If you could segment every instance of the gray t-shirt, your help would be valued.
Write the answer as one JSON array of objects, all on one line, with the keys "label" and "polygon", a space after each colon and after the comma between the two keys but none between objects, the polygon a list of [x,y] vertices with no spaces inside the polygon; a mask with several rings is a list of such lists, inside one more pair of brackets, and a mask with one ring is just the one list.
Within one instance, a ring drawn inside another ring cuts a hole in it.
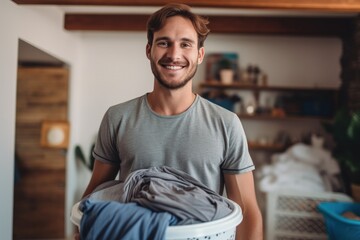
[{"label": "gray t-shirt", "polygon": [[170,116],[159,115],[150,109],[146,94],[135,99],[110,107],[104,116],[100,127],[97,140],[93,154],[96,159],[107,163],[120,165],[119,181],[124,181],[129,174],[135,170],[161,166],[168,166],[185,172],[215,191],[222,194],[224,186],[223,173],[236,174],[251,171],[255,168],[249,154],[246,137],[240,121],[236,114],[210,102],[198,95],[191,107],[181,114]]}]

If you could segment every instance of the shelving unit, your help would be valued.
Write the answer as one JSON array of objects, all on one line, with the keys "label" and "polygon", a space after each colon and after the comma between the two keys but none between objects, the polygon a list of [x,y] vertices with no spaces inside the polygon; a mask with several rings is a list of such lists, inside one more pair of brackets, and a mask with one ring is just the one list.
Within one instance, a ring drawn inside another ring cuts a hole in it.
[{"label": "shelving unit", "polygon": [[248,144],[249,149],[254,150],[261,151],[278,152],[283,151],[285,148],[285,146],[281,144],[262,144],[255,142],[253,142],[249,141]]},{"label": "shelving unit", "polygon": [[[256,100],[258,103],[260,92],[275,92],[293,94],[306,94],[316,96],[322,95],[329,99],[332,102],[333,108],[336,108],[338,100],[338,89],[326,87],[303,87],[281,86],[265,86],[245,84],[239,83],[225,84],[215,81],[208,81],[200,84],[201,88],[224,90],[250,91],[253,93]],[[314,115],[314,116],[308,115],[298,115],[286,114],[286,116],[273,116],[269,114],[256,114],[252,115],[246,114],[240,114],[242,118],[262,120],[322,120],[331,119],[332,116],[327,117]]]},{"label": "shelving unit", "polygon": [[238,114],[239,118],[244,119],[258,120],[273,121],[305,121],[331,121],[332,119],[333,118],[328,118],[312,116],[287,116],[281,117],[277,116],[273,116],[269,114]]},{"label": "shelving unit", "polygon": [[[291,96],[304,95],[317,97],[322,96],[331,101],[329,104],[334,111],[336,109],[338,100],[338,89],[327,87],[304,87],[282,86],[267,86],[244,84],[239,82],[235,82],[231,84],[222,84],[221,82],[213,81],[206,81],[200,84],[201,89],[229,90],[244,91],[249,91],[253,94],[256,101],[258,104],[261,92],[271,92],[280,94],[287,94]],[[272,115],[271,112],[265,113],[256,113],[252,114],[242,113],[237,113],[240,119],[254,121],[262,121],[266,123],[273,121],[281,121],[285,124],[292,122],[300,122],[300,123],[313,121],[317,122],[322,121],[331,121],[333,111],[331,111],[325,115],[316,115],[298,113],[296,114],[287,113],[286,110],[284,115]],[[284,150],[286,146],[279,143],[266,143],[264,144],[254,141],[249,143],[249,148],[252,150],[261,151],[278,152]]]},{"label": "shelving unit", "polygon": [[260,85],[244,84],[240,82],[236,82],[229,84],[224,84],[220,82],[216,81],[207,81],[202,83],[201,82],[200,87],[214,88],[221,89],[238,89],[242,90],[261,91],[313,91],[327,91],[332,92],[337,91],[337,89],[324,87],[303,87],[281,86],[264,86]]}]

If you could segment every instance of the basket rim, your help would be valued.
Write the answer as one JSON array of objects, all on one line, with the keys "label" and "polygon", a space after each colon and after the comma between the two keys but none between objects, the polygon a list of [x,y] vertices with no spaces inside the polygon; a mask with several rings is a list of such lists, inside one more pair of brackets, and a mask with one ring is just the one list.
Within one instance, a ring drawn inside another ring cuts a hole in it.
[{"label": "basket rim", "polygon": [[[220,219],[215,220],[210,222],[199,223],[190,225],[168,226],[165,235],[165,239],[174,239],[191,237],[198,237],[216,234],[216,233],[225,232],[231,229],[236,229],[236,226],[242,222],[243,218],[242,211],[239,205],[233,201],[229,199],[225,198],[225,201],[227,201],[231,207],[233,211],[228,215]],[[73,205],[70,217],[71,222],[79,228],[80,228],[80,223],[83,213],[79,209],[80,201]],[[221,231],[218,230],[221,229]]]},{"label": "basket rim", "polygon": [[242,222],[243,218],[242,211],[239,205],[233,201],[229,199],[225,198],[225,199],[230,205],[233,211],[228,215],[220,219],[209,222],[200,223],[188,225],[170,226],[167,228],[165,238],[168,239],[190,238],[206,236],[228,231],[232,229],[236,229],[236,226]]},{"label": "basket rim", "polygon": [[358,206],[360,209],[360,203],[348,202],[322,202],[318,204],[318,208],[321,213],[326,216],[341,222],[344,223],[353,225],[360,226],[360,221],[358,220],[349,219],[345,217],[344,217],[340,214],[336,213],[333,211],[331,211],[333,206],[335,205],[350,206]]}]

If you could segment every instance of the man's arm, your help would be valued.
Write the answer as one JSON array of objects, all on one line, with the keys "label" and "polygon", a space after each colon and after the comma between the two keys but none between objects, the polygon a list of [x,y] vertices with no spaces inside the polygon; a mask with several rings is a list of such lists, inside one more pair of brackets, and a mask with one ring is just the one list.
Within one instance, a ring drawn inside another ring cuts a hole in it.
[{"label": "man's arm", "polygon": [[240,205],[242,209],[243,219],[241,223],[237,228],[236,239],[247,240],[263,240],[263,225],[261,213],[258,205],[255,192],[254,181],[252,172],[248,172],[241,174],[224,174],[225,185],[228,198],[234,201]]},{"label": "man's arm", "polygon": [[[105,163],[97,160],[95,160],[94,165],[93,172],[89,183],[85,191],[82,196],[82,198],[86,197],[88,194],[92,193],[94,189],[104,182],[109,181],[115,179],[119,169],[116,165],[110,164]],[[79,231],[78,229],[75,229],[74,238],[76,240],[80,240],[80,236]]]},{"label": "man's arm", "polygon": [[105,163],[98,160],[95,160],[92,176],[88,185],[83,195],[83,197],[84,197],[93,192],[93,190],[101,184],[107,181],[114,180],[120,168],[116,165]]}]

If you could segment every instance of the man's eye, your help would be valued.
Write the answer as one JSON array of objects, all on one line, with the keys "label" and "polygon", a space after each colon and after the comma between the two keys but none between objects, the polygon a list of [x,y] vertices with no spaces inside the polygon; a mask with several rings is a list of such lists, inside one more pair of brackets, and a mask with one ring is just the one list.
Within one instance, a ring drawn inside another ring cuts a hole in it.
[{"label": "man's eye", "polygon": [[158,42],[157,45],[161,47],[167,47],[168,45],[168,43],[166,42]]},{"label": "man's eye", "polygon": [[192,45],[191,43],[185,42],[186,43],[183,43],[182,42],[181,47],[185,48],[189,48],[193,46]]}]

